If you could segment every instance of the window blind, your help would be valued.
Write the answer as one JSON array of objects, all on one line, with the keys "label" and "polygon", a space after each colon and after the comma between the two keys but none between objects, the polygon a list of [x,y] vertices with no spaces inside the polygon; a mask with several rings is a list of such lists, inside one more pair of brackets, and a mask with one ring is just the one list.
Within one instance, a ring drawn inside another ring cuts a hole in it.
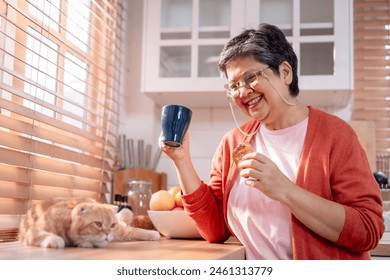
[{"label": "window blind", "polygon": [[376,126],[376,151],[379,159],[383,155],[390,155],[390,0],[354,0],[354,73],[355,79],[354,86],[355,92],[352,118],[358,120],[371,120],[375,122]]},{"label": "window blind", "polygon": [[34,201],[61,196],[86,196],[104,202],[111,186],[111,181],[115,155],[120,88],[123,24],[123,6],[120,0],[0,0],[0,241],[13,240],[16,235],[20,219]]}]

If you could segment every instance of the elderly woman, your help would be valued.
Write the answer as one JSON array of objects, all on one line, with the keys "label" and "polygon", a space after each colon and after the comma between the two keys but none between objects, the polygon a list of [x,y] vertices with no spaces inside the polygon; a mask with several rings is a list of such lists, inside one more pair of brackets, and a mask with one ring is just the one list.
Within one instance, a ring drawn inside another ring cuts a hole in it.
[{"label": "elderly woman", "polygon": [[[252,120],[225,134],[213,158],[208,185],[200,179],[191,161],[189,149],[189,134],[181,147],[173,148],[160,144],[161,149],[173,160],[181,185],[183,202],[186,210],[195,222],[203,237],[210,242],[225,242],[232,234],[245,246],[247,259],[370,259],[369,250],[376,247],[384,231],[380,192],[369,166],[366,155],[353,129],[344,121],[313,107],[301,104],[298,98],[299,92],[297,70],[297,57],[283,33],[275,26],[263,24],[256,30],[245,30],[226,44],[220,58],[219,67],[228,79],[225,88],[228,97]],[[245,154],[237,166],[233,160],[233,151],[244,142],[250,144],[253,151]]]}]

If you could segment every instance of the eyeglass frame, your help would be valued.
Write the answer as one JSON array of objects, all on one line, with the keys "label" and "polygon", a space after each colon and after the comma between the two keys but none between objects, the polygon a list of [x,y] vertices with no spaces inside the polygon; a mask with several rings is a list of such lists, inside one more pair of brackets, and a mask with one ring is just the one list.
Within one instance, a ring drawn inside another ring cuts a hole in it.
[{"label": "eyeglass frame", "polygon": [[[268,79],[268,76],[263,71],[271,67],[269,66],[267,66],[267,67],[253,72],[253,73],[256,77],[255,81],[256,81],[257,82],[253,85],[244,81],[241,81],[241,78],[245,73],[249,72],[247,71],[240,75],[240,79],[237,84],[237,82],[233,82],[231,81],[226,83],[224,86],[225,91],[227,95],[235,99],[235,98],[239,97],[240,93],[240,89],[245,86],[247,88],[254,90],[254,88],[258,83],[259,74],[263,77],[267,79]],[[229,84],[236,84],[237,86],[237,93],[233,95],[232,93],[231,95],[231,87],[229,87]],[[252,82],[253,84],[254,82],[254,81]]]}]

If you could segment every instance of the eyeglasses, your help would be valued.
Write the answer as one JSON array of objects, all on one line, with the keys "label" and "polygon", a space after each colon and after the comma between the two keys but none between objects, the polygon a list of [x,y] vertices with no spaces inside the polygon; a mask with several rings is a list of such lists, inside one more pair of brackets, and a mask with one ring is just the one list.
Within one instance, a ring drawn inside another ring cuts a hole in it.
[{"label": "eyeglasses", "polygon": [[254,72],[244,72],[241,76],[239,83],[231,81],[225,84],[224,88],[227,94],[233,98],[237,98],[240,94],[240,88],[243,87],[254,89],[254,88],[258,83],[258,75],[260,75],[265,78],[268,79],[267,75],[263,71],[271,67],[268,67],[270,66],[267,67]]}]

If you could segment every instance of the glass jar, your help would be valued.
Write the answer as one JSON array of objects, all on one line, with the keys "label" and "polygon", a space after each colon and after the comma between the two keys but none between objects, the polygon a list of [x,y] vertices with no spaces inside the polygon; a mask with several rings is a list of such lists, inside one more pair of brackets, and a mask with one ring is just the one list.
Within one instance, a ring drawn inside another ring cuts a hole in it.
[{"label": "glass jar", "polygon": [[133,226],[146,229],[153,229],[153,226],[150,220],[147,212],[149,209],[149,205],[152,193],[152,184],[151,180],[143,179],[129,179],[127,184],[128,194],[127,193],[128,199],[128,203],[131,207],[134,215],[133,222]]},{"label": "glass jar", "polygon": [[152,184],[150,180],[140,179],[129,179],[127,184],[128,190],[128,204],[132,207],[134,216],[143,215],[147,215],[147,210],[149,210],[149,204],[152,193]]}]

